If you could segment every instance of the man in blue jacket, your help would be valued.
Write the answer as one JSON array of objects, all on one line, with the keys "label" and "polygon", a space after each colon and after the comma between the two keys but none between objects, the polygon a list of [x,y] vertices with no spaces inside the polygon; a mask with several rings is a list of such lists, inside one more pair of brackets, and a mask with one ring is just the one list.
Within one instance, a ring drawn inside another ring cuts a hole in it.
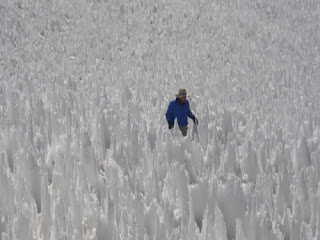
[{"label": "man in blue jacket", "polygon": [[179,91],[176,95],[176,100],[171,101],[168,107],[167,113],[166,114],[166,118],[170,129],[174,127],[174,122],[176,117],[177,119],[179,127],[179,128],[183,136],[187,135],[188,126],[187,128],[188,122],[187,117],[193,119],[194,124],[198,124],[198,120],[197,119],[193,114],[190,109],[189,103],[187,99],[186,100],[187,94],[186,89],[179,89]]}]

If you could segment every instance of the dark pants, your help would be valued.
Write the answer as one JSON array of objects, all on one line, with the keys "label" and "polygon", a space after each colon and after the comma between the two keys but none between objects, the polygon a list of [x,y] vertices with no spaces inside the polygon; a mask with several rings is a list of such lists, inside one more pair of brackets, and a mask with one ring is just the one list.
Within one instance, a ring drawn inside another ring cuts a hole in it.
[{"label": "dark pants", "polygon": [[179,126],[179,128],[183,136],[187,136],[187,132],[188,128],[187,126]]}]

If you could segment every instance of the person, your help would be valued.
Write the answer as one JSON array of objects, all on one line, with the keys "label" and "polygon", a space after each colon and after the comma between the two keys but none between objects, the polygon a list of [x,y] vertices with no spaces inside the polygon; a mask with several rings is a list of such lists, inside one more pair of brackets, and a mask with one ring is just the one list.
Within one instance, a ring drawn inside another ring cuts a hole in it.
[{"label": "person", "polygon": [[166,119],[168,123],[169,127],[169,129],[173,129],[174,125],[175,118],[177,118],[177,123],[178,121],[179,128],[183,136],[187,135],[188,126],[188,122],[187,118],[189,117],[193,120],[194,124],[198,124],[198,120],[197,119],[191,111],[190,108],[189,103],[187,99],[187,94],[186,89],[179,89],[178,93],[176,95],[176,100],[171,101],[168,107],[166,114]]}]

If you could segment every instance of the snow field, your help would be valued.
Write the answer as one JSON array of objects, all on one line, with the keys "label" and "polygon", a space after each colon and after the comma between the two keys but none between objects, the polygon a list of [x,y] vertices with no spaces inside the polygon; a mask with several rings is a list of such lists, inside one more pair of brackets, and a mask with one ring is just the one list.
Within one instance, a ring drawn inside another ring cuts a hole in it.
[{"label": "snow field", "polygon": [[[320,239],[319,172],[320,140],[319,3],[315,1],[187,1],[57,1],[53,2],[41,1],[6,1],[1,3],[0,68],[0,144],[1,161],[0,176],[0,240],[13,239],[271,239]],[[164,115],[169,102],[180,87],[187,87],[191,107],[200,122],[198,126],[200,141],[191,141],[192,124],[190,120],[188,138],[182,138],[176,125],[173,131],[168,130]]]}]

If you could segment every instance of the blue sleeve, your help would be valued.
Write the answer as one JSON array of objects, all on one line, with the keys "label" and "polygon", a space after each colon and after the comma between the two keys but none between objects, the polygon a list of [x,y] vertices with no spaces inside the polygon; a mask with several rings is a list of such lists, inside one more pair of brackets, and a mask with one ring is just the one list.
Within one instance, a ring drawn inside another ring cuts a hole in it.
[{"label": "blue sleeve", "polygon": [[192,119],[194,116],[192,112],[190,111],[192,110],[189,110],[188,115],[188,117]]},{"label": "blue sleeve", "polygon": [[175,117],[174,119],[173,108],[173,103],[171,102],[168,107],[166,114],[167,123],[168,122],[174,122]]},{"label": "blue sleeve", "polygon": [[188,117],[192,119],[194,116],[190,109],[189,102],[188,104]]}]

